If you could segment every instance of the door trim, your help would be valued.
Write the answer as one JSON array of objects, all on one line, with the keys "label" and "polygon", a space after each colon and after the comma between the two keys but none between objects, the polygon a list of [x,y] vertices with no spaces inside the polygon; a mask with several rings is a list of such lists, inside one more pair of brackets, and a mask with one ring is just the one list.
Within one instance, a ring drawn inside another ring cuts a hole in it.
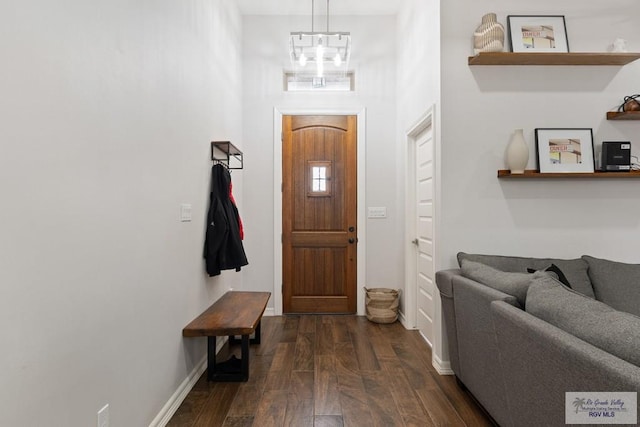
[{"label": "door trim", "polygon": [[[431,107],[419,118],[417,122],[406,131],[406,149],[405,198],[406,202],[405,241],[404,249],[405,253],[405,303],[404,307],[405,327],[409,329],[417,329],[417,312],[418,292],[416,280],[417,266],[416,250],[413,242],[417,233],[415,219],[417,212],[415,204],[416,181],[415,167],[416,143],[419,136],[431,126],[435,141],[434,118],[434,107]],[[434,265],[435,267],[436,248],[435,233],[437,216],[434,208],[434,221],[433,225],[434,231]],[[438,165],[434,161],[434,184],[437,184]],[[438,194],[434,187],[434,201]],[[434,143],[434,159],[438,160],[435,156],[435,142]],[[435,320],[434,322],[434,335],[435,333]]]},{"label": "door trim", "polygon": [[320,109],[282,108],[274,107],[274,132],[273,136],[274,154],[273,164],[274,168],[273,184],[274,188],[274,228],[274,287],[273,298],[275,315],[283,315],[283,304],[282,285],[283,281],[282,262],[282,191],[278,191],[282,185],[282,116],[287,115],[357,115],[357,236],[358,240],[357,261],[357,315],[365,315],[364,298],[364,287],[366,283],[366,190],[365,186],[366,170],[365,153],[366,123],[366,108],[348,109]]}]

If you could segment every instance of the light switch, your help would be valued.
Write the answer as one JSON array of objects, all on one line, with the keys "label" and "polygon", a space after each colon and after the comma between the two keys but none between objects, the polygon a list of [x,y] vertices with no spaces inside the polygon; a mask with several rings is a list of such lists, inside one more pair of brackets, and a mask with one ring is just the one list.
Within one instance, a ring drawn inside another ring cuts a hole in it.
[{"label": "light switch", "polygon": [[192,205],[190,204],[181,204],[180,207],[180,218],[181,222],[190,222],[192,219]]},{"label": "light switch", "polygon": [[387,216],[387,208],[385,207],[368,207],[368,218],[386,218]]}]

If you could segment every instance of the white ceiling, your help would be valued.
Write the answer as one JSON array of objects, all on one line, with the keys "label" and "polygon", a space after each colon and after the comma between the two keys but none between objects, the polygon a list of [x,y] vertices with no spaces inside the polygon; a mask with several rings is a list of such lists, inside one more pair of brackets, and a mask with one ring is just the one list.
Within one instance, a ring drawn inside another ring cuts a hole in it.
[{"label": "white ceiling", "polygon": [[[311,15],[312,0],[236,0],[240,10],[243,15]],[[401,0],[330,0],[329,5],[330,15],[394,15],[398,12]],[[326,6],[326,0],[315,0],[316,13],[320,10],[325,10]]]}]

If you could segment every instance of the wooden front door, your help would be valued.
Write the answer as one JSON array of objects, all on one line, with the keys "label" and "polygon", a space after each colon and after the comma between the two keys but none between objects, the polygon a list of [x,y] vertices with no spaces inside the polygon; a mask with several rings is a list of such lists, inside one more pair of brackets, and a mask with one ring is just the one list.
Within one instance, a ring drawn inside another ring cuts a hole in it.
[{"label": "wooden front door", "polygon": [[283,313],[356,313],[357,202],[356,116],[283,116]]}]

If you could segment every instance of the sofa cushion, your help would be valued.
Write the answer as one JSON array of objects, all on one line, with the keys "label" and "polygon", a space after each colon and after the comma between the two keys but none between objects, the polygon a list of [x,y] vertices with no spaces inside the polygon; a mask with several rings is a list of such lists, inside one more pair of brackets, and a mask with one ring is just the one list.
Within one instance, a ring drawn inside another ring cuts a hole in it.
[{"label": "sofa cushion", "polygon": [[586,255],[582,257],[587,263],[589,267],[588,272],[593,286],[596,299],[616,309],[640,316],[640,264],[628,264],[592,257]]},{"label": "sofa cushion", "polygon": [[588,273],[588,265],[586,261],[580,258],[572,259],[534,258],[478,254],[469,254],[462,252],[457,254],[459,266],[463,259],[482,263],[503,271],[512,272],[526,272],[528,267],[537,270],[543,270],[554,264],[560,268],[565,275],[572,289],[594,299],[594,293]]},{"label": "sofa cushion", "polygon": [[640,317],[615,309],[603,303],[587,297],[564,286],[555,279],[548,277],[543,277],[533,281],[528,290],[525,311],[595,346],[637,366],[640,366],[640,337],[638,333],[640,329]]},{"label": "sofa cushion", "polygon": [[[558,268],[555,264],[551,264],[550,266],[543,270],[544,271],[549,273],[553,273],[552,276],[553,277],[557,279],[564,285],[570,288],[571,288],[571,284],[570,283],[564,274],[559,267]],[[533,273],[540,270],[538,270],[530,268],[526,268],[528,273]]]},{"label": "sofa cushion", "polygon": [[505,272],[481,263],[463,259],[461,263],[461,272],[463,276],[476,281],[484,285],[500,291],[504,293],[515,297],[522,308],[525,308],[528,286],[536,279],[542,277],[547,277],[548,273],[541,271],[537,271],[532,273]]}]

